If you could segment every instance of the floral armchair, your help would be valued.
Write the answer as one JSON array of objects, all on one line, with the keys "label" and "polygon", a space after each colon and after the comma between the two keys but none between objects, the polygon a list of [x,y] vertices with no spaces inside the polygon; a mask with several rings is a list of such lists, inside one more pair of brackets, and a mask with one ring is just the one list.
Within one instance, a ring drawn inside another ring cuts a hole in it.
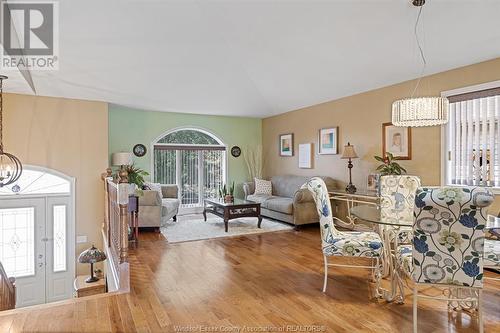
[{"label": "floral armchair", "polygon": [[340,266],[335,264],[329,264],[327,257],[334,256],[362,257],[376,259],[376,266],[360,266],[366,268],[374,268],[374,275],[379,268],[379,259],[381,256],[383,248],[383,244],[379,235],[374,232],[342,232],[337,230],[334,225],[333,220],[331,206],[327,188],[323,180],[318,177],[314,177],[301,187],[310,191],[314,199],[320,220],[320,228],[322,243],[322,251],[324,256],[325,270],[325,275],[323,291],[326,292],[328,266]]}]

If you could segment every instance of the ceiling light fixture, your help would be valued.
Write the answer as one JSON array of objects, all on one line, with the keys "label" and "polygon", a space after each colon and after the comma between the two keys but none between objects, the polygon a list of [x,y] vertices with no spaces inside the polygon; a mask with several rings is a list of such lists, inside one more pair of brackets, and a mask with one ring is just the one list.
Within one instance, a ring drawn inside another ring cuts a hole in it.
[{"label": "ceiling light fixture", "polygon": [[418,37],[418,26],[423,7],[425,0],[412,0],[414,6],[419,7],[419,11],[415,25],[414,32],[417,45],[419,50],[423,65],[422,71],[410,98],[401,99],[394,102],[392,106],[392,121],[395,126],[406,127],[435,126],[448,123],[448,114],[449,102],[446,97],[414,97],[424,74],[427,65],[425,56]]},{"label": "ceiling light fixture", "polygon": [[2,187],[13,183],[18,180],[22,173],[22,165],[19,159],[15,156],[11,154],[4,151],[3,140],[3,128],[2,124],[3,120],[3,80],[5,80],[9,77],[0,74],[0,187]]}]

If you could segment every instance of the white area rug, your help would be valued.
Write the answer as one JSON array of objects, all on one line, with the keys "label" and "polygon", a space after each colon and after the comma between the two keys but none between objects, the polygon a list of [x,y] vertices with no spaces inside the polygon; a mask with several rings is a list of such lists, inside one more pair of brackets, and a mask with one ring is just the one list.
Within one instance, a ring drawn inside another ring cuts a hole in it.
[{"label": "white area rug", "polygon": [[166,237],[169,243],[175,243],[189,241],[218,238],[263,233],[285,230],[290,230],[294,228],[291,225],[268,219],[263,218],[260,230],[257,226],[257,218],[253,217],[247,217],[231,220],[229,222],[228,233],[225,232],[223,219],[214,215],[208,213],[206,223],[202,214],[178,216],[177,222],[169,221],[161,230],[162,234]]}]

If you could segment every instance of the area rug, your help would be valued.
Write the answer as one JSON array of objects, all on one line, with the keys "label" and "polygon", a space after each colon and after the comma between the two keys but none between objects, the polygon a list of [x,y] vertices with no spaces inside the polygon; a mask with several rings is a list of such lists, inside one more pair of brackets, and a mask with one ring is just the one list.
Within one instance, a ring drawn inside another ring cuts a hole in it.
[{"label": "area rug", "polygon": [[293,226],[270,219],[263,218],[260,230],[257,226],[257,218],[247,217],[230,220],[229,223],[228,233],[225,232],[223,219],[208,213],[206,223],[200,213],[195,215],[188,215],[178,216],[177,222],[169,221],[166,225],[161,228],[161,232],[166,238],[169,243],[174,243],[199,240],[238,236],[244,235],[264,233],[287,230],[292,230]]}]

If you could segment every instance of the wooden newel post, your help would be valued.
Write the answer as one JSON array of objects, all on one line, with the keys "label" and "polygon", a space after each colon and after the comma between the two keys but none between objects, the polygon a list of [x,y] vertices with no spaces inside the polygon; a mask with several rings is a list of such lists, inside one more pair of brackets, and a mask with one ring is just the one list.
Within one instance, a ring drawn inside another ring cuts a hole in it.
[{"label": "wooden newel post", "polygon": [[121,242],[120,251],[120,263],[127,262],[128,260],[128,224],[129,216],[128,218],[129,211],[128,213],[129,192],[128,175],[125,170],[121,170],[119,174],[120,177],[118,187],[119,216],[120,220],[120,244]]}]

